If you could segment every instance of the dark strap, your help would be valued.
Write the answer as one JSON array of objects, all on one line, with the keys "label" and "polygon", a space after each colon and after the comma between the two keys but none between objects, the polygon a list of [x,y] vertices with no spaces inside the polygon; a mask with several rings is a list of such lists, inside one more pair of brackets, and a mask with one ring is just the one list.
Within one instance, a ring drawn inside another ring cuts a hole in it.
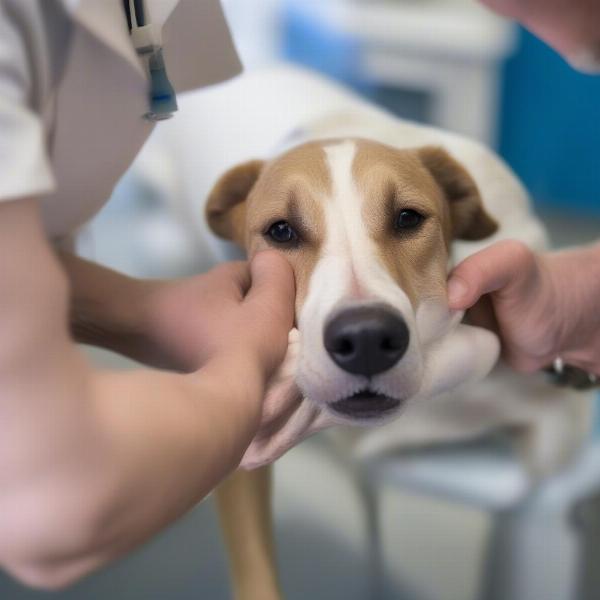
[{"label": "dark strap", "polygon": [[556,364],[545,369],[550,376],[553,383],[562,387],[568,387],[580,390],[585,390],[600,387],[600,378],[577,367],[567,364],[561,364],[558,369]]},{"label": "dark strap", "polygon": [[[133,0],[135,15],[138,26],[142,26],[146,24],[145,19],[144,7],[143,0]],[[129,0],[123,0],[123,5],[127,20],[129,31],[131,31],[132,27],[132,19],[130,9],[130,4]]]}]

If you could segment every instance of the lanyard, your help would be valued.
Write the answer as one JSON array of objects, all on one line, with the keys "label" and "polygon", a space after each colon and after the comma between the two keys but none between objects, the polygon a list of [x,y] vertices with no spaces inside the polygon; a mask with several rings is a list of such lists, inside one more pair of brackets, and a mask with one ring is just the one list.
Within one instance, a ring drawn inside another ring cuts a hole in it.
[{"label": "lanyard", "polygon": [[145,9],[143,0],[122,0],[127,20],[128,27],[132,41],[137,53],[145,63],[149,77],[149,110],[143,117],[151,121],[158,121],[171,118],[174,112],[178,110],[175,92],[168,78],[164,61],[160,29],[152,24],[147,22]]}]

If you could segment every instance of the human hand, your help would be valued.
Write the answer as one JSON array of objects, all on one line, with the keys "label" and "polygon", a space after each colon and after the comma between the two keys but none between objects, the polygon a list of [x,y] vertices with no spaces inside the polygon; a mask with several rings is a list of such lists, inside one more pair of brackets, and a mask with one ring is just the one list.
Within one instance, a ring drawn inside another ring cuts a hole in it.
[{"label": "human hand", "polygon": [[244,262],[225,263],[202,275],[175,281],[150,281],[142,283],[142,290],[138,295],[140,302],[140,315],[137,329],[142,332],[137,344],[143,349],[141,359],[155,365],[187,372],[194,371],[216,355],[232,361],[232,369],[237,360],[255,363],[266,378],[271,374],[284,358],[287,346],[287,337],[293,323],[294,295],[294,283],[291,269],[285,259],[275,252],[262,252],[255,257],[249,266]]},{"label": "human hand", "polygon": [[293,328],[289,335],[288,351],[284,361],[270,382],[262,409],[261,426],[243,457],[240,466],[245,469],[253,469],[273,462],[307,437],[338,422],[333,416],[319,408],[312,402],[305,398],[295,382],[296,367],[299,345],[299,331]]},{"label": "human hand", "polygon": [[[347,422],[305,398],[296,384],[295,379],[300,338],[298,330],[294,329],[290,332],[288,350],[285,360],[270,382],[263,407],[260,428],[243,457],[240,466],[246,469],[252,469],[271,463],[312,434],[337,424],[347,424]],[[426,401],[442,392],[446,392],[466,383],[480,380],[493,368],[498,356],[498,339],[487,330],[458,323],[462,313],[457,313],[455,319],[447,324],[447,329],[429,353],[425,370],[427,374],[419,391],[418,401]]]},{"label": "human hand", "polygon": [[560,355],[567,363],[600,374],[600,312],[597,307],[600,294],[600,245],[557,253],[536,254],[520,242],[505,240],[492,245],[466,259],[453,270],[449,278],[448,291],[450,309],[462,310],[470,308],[469,315],[472,323],[496,330],[503,344],[503,355],[509,364],[520,371],[532,372],[548,366]]},{"label": "human hand", "polygon": [[[0,374],[0,470],[2,481],[2,508],[0,512],[0,566],[35,586],[61,587],[130,550],[186,512],[237,466],[259,426],[267,375],[284,355],[293,315],[293,278],[284,258],[270,254],[258,255],[249,267],[245,264],[228,265],[188,282],[152,283],[147,288],[140,282],[75,257],[64,256],[64,272],[43,234],[37,200],[0,203],[0,319],[2,334]],[[202,369],[189,375],[139,369],[132,371],[95,370],[73,343],[73,333],[119,351],[119,344],[136,335],[157,353],[191,371],[204,364]],[[70,308],[73,319],[70,336],[66,318]]]}]

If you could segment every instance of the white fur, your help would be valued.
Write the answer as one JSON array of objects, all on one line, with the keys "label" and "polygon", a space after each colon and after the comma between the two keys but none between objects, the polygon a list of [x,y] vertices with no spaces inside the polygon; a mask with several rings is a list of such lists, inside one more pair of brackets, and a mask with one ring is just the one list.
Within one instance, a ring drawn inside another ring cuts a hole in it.
[{"label": "white fur", "polygon": [[[367,231],[363,214],[365,202],[355,184],[352,174],[352,166],[356,150],[355,142],[348,140],[324,146],[331,183],[331,197],[321,198],[325,216],[325,238],[321,255],[312,275],[308,294],[299,318],[302,340],[297,375],[297,381],[308,399],[327,410],[330,404],[368,387],[385,395],[404,401],[421,401],[469,381],[484,377],[494,365],[498,354],[498,345],[493,334],[459,324],[459,318],[453,318],[447,308],[438,303],[422,303],[416,315],[407,295],[392,277],[379,257],[376,246]],[[364,305],[370,303],[387,304],[402,315],[409,329],[410,342],[406,353],[394,367],[367,380],[364,376],[350,374],[336,365],[325,350],[322,336],[327,323],[338,311],[357,304]],[[334,415],[337,421],[363,424],[359,419]],[[377,422],[391,421],[397,412],[384,414]],[[374,424],[371,417],[365,423]]]},{"label": "white fur", "polygon": [[[325,238],[321,256],[312,275],[308,294],[299,319],[302,341],[297,380],[308,398],[325,408],[332,402],[348,396],[366,387],[368,382],[366,377],[349,374],[338,367],[327,354],[323,342],[323,334],[326,324],[337,311],[352,304],[387,303],[401,313],[412,335],[408,350],[400,362],[388,372],[374,377],[370,383],[372,389],[395,397],[402,390],[402,399],[413,396],[420,387],[422,363],[415,328],[415,319],[408,296],[397,285],[378,257],[375,245],[367,233],[362,214],[363,201],[354,183],[351,170],[356,148],[354,142],[346,141],[325,147],[332,184],[332,197],[323,199],[325,218]],[[359,291],[359,298],[353,291],[357,286]]]},{"label": "white fur", "polygon": [[[158,144],[163,163],[173,166],[167,198],[172,199],[183,227],[190,230],[190,237],[207,245],[201,254],[216,261],[240,256],[237,250],[208,236],[203,219],[190,218],[198,213],[198,197],[206,197],[215,179],[231,165],[289,147],[312,139],[362,137],[402,148],[433,144],[443,146],[468,169],[478,185],[488,212],[501,224],[498,233],[483,242],[457,242],[452,247],[453,263],[500,238],[515,238],[538,250],[546,247],[544,229],[531,212],[525,190],[513,174],[494,153],[475,142],[449,132],[401,120],[377,108],[331,82],[297,68],[287,65],[263,70],[254,70],[226,84],[181,97],[181,115],[157,129],[137,165],[138,177],[155,173],[156,161],[147,161],[148,149]],[[412,401],[398,419],[379,429],[343,428],[346,441],[353,440],[357,451],[368,454],[410,446],[456,440],[480,434],[497,427],[517,425],[523,433],[528,464],[540,472],[552,472],[569,459],[589,430],[592,394],[569,391],[547,384],[543,376],[521,376],[500,365],[480,383],[468,383],[457,390],[422,401]],[[313,417],[315,404],[301,403],[298,416],[294,415],[294,431],[285,442],[252,444],[245,466],[257,466],[274,459],[305,436],[302,423]],[[434,343],[447,317],[444,307],[422,306],[415,316],[422,346]],[[330,263],[322,262],[310,285],[322,291],[313,293],[312,305],[335,303],[336,282]],[[279,394],[273,389],[272,406],[277,407],[291,394],[285,385]],[[327,424],[327,412],[321,412],[312,431]],[[331,373],[317,364],[315,376],[326,380]],[[461,346],[469,345],[468,336],[458,340]],[[430,363],[439,362],[432,347]],[[424,373],[432,372],[432,364],[425,364]],[[288,366],[296,367],[293,352]],[[246,110],[239,110],[241,97]],[[249,114],[265,117],[248,119]],[[481,355],[473,350],[476,359]]]},{"label": "white fur", "polygon": [[[333,184],[333,197],[324,203],[327,238],[322,258],[314,272],[300,320],[302,336],[298,380],[308,397],[321,406],[360,389],[365,383],[335,367],[323,348],[322,337],[324,323],[334,310],[345,303],[344,294],[353,275],[373,299],[387,302],[402,312],[412,334],[409,354],[388,373],[376,376],[373,383],[377,390],[394,396],[398,389],[406,390],[410,398],[400,416],[381,428],[351,430],[344,438],[363,456],[409,447],[472,438],[494,429],[508,427],[519,433],[516,439],[531,472],[539,476],[555,472],[567,463],[584,439],[591,423],[592,395],[556,388],[541,375],[522,375],[500,365],[483,381],[498,357],[498,342],[490,332],[457,323],[460,316],[452,317],[445,306],[423,304],[414,315],[406,296],[378,260],[361,218],[361,201],[351,177],[352,142],[345,142],[326,148]],[[498,233],[482,242],[454,242],[451,265],[499,239],[515,238],[538,250],[546,247],[545,231],[531,211],[526,193],[521,184],[497,156],[477,143],[451,133],[399,120],[379,111],[367,108],[329,115],[303,127],[303,140],[296,133],[295,143],[312,139],[364,137],[401,148],[440,144],[466,167],[480,189],[486,209],[499,223]]]}]

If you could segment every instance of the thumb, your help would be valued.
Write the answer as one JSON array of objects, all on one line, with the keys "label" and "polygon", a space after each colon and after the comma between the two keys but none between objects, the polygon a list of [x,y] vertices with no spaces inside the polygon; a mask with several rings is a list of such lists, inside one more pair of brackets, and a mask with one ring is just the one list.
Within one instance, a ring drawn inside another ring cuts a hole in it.
[{"label": "thumb", "polygon": [[531,275],[536,263],[535,254],[526,246],[517,240],[502,240],[470,256],[456,266],[450,275],[448,282],[448,300],[450,308],[456,310],[464,310],[474,305],[482,295],[502,290],[510,292],[530,280]]},{"label": "thumb", "polygon": [[258,253],[253,259],[250,266],[251,277],[252,281],[250,289],[243,302],[243,307],[248,313],[246,317],[251,326],[256,344],[256,348],[261,359],[266,376],[270,376],[283,359],[288,345],[288,336],[293,324],[295,288],[293,274],[290,266],[284,257],[273,251]]},{"label": "thumb", "polygon": [[259,253],[252,259],[250,267],[251,275],[251,287],[243,302],[248,306],[259,308],[288,326],[288,331],[292,328],[294,315],[295,285],[292,269],[286,259],[280,254],[274,251],[264,251]]}]

